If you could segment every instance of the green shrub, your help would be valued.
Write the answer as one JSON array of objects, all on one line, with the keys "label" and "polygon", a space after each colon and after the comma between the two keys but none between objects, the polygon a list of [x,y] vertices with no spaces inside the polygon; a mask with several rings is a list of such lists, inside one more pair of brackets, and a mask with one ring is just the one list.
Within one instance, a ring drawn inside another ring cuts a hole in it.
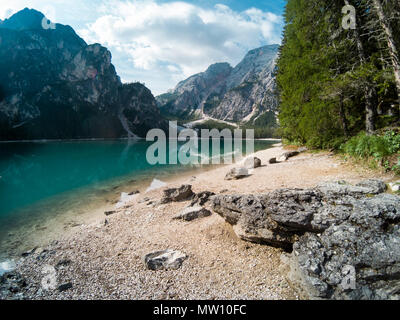
[{"label": "green shrub", "polygon": [[[384,167],[385,169],[400,173],[400,134],[397,132],[392,130],[387,132],[383,135],[368,135],[363,132],[352,138],[344,144],[340,148],[344,153],[354,158],[368,161],[372,159],[374,163],[369,163],[374,166],[378,164]],[[392,158],[397,159],[393,165]]]}]

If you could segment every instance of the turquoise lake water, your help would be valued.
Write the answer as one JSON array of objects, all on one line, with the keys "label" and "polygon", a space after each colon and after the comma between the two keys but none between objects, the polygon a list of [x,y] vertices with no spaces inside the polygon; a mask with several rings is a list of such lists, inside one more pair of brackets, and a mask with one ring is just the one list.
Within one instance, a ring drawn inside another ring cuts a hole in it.
[{"label": "turquoise lake water", "polygon": [[[0,232],[5,232],[5,227],[10,221],[21,220],[26,214],[39,215],[47,209],[46,202],[52,199],[58,199],[52,205],[62,204],[67,207],[66,199],[70,200],[74,195],[74,191],[83,190],[88,194],[95,191],[100,198],[103,191],[124,181],[133,181],[145,178],[151,179],[174,175],[194,169],[194,165],[150,165],[146,160],[146,152],[151,143],[144,141],[135,141],[118,140],[114,141],[85,141],[0,143]],[[270,148],[274,141],[255,141],[254,151]],[[223,143],[221,143],[220,152],[224,155]],[[243,142],[243,152],[245,152],[245,142]],[[40,210],[32,210],[40,205]],[[179,150],[183,143],[178,143]],[[204,165],[200,170],[208,167]]]}]

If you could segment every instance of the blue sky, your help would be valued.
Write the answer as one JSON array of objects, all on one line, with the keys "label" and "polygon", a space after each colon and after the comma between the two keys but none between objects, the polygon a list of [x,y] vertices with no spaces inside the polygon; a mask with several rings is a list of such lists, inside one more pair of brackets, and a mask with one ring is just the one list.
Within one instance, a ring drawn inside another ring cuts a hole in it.
[{"label": "blue sky", "polygon": [[14,0],[0,3],[0,20],[26,7],[33,8],[43,12],[50,19],[59,23],[71,25],[80,36],[89,44],[100,43],[111,51],[113,57],[112,61],[124,82],[139,81],[145,83],[155,95],[165,92],[173,87],[180,81],[195,73],[203,71],[212,63],[228,62],[235,66],[248,51],[261,45],[280,43],[283,24],[284,0],[256,0],[252,1],[224,0],[215,1],[207,0],[189,0],[183,1],[161,0]]}]

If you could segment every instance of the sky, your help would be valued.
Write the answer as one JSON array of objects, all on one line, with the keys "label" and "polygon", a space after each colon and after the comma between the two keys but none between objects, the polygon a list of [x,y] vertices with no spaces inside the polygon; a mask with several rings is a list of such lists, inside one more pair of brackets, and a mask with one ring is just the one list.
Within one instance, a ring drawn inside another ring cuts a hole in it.
[{"label": "sky", "polygon": [[98,43],[108,48],[112,54],[112,62],[123,82],[141,81],[156,95],[166,92],[174,87],[180,81],[196,73],[206,70],[209,65],[219,62],[227,62],[235,67],[249,50],[268,44],[280,43],[283,27],[284,0],[221,0],[217,1],[203,0],[174,1],[170,0],[6,0],[0,0],[0,19],[4,19],[26,7],[35,9],[43,13],[54,22],[69,25],[89,44]]}]

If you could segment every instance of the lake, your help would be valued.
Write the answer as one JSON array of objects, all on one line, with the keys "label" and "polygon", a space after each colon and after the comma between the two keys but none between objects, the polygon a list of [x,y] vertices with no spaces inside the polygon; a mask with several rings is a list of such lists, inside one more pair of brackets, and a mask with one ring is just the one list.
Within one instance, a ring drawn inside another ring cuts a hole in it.
[{"label": "lake", "polygon": [[[121,192],[145,184],[149,185],[154,178],[162,180],[175,175],[194,171],[211,169],[213,165],[165,165],[150,165],[146,160],[146,151],[152,143],[144,141],[114,140],[110,141],[85,141],[0,143],[0,241],[8,241],[9,231],[29,220],[36,221],[40,230],[40,222],[43,217],[82,211],[87,210],[91,205],[109,203],[118,198]],[[256,140],[254,144],[254,151],[270,148],[276,141],[268,141]],[[220,154],[224,156],[223,143],[221,143]],[[184,143],[178,142],[178,152]],[[243,140],[243,154],[246,148]]]}]

